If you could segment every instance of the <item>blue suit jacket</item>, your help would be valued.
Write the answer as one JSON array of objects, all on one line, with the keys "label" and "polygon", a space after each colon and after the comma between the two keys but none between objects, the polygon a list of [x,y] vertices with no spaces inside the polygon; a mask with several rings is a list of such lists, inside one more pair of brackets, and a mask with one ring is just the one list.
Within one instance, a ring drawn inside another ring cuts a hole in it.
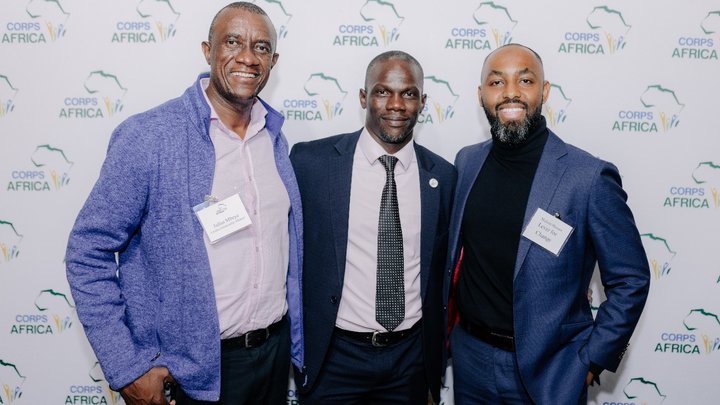
[{"label": "blue suit jacket", "polygon": [[[647,259],[616,167],[562,141],[551,130],[536,172],[525,212],[523,230],[538,207],[555,214],[574,229],[558,257],[521,235],[514,269],[513,298],[514,329],[518,364],[523,381],[534,401],[539,404],[560,403],[577,403],[591,362],[611,371],[616,371],[645,303],[649,286],[649,271]],[[446,277],[446,301],[460,249],[460,229],[468,195],[491,149],[492,141],[465,147],[457,155],[458,182],[451,221],[449,259]],[[607,299],[602,303],[594,320],[587,297],[587,290],[597,262]]]},{"label": "blue suit jacket", "polygon": [[[303,280],[305,323],[305,370],[296,370],[297,386],[307,390],[311,388],[323,363],[335,325],[343,285],[348,237],[348,225],[353,157],[361,131],[308,142],[295,144],[290,156],[299,183],[304,215],[304,244],[305,252]],[[421,266],[422,328],[425,364],[430,388],[437,400],[439,396],[443,343],[442,276],[447,257],[447,233],[450,216],[451,203],[456,177],[455,169],[451,164],[422,146],[414,144],[419,169],[421,208]],[[433,177],[439,182],[435,189],[428,184]]]}]

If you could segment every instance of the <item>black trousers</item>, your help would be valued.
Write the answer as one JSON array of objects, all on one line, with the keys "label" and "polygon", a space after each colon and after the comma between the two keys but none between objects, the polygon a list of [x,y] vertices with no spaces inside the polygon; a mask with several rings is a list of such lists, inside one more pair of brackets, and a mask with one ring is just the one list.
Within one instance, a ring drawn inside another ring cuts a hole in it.
[{"label": "black trousers", "polygon": [[300,392],[300,405],[386,405],[390,404],[405,405],[427,405],[429,392],[424,366],[421,328],[397,343],[384,347],[373,347],[370,343],[360,342],[336,333],[333,337],[321,370],[312,389],[307,393]]},{"label": "black trousers", "polygon": [[182,387],[178,388],[176,405],[251,405],[260,404],[269,405],[286,404],[290,365],[290,347],[289,322],[284,318],[281,329],[260,346],[251,349],[243,348],[223,349],[221,353],[221,389],[220,400],[216,402],[197,401],[189,397],[182,391]]}]

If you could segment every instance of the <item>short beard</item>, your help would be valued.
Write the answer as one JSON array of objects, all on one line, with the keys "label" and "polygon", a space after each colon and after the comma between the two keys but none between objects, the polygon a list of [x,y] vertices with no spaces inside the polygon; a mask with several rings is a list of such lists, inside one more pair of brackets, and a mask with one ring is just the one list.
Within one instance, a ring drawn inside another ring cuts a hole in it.
[{"label": "short beard", "polygon": [[225,84],[222,79],[216,76],[211,76],[211,81],[214,88],[218,96],[233,106],[247,103],[250,101],[254,103],[255,99],[264,86],[265,84],[263,83],[250,98],[244,97],[234,93],[229,85],[225,88]]},{"label": "short beard", "polygon": [[[529,112],[529,115],[521,121],[511,121],[505,124],[501,123],[498,117],[499,107],[506,103],[502,103],[496,106],[494,115],[487,107],[483,107],[487,118],[491,128],[491,133],[494,139],[503,144],[514,146],[521,144],[526,141],[531,129],[541,118],[541,113],[542,103],[539,104],[535,111]],[[521,101],[513,101],[512,103],[525,105],[523,106],[528,110],[528,104]]]},{"label": "short beard", "polygon": [[401,136],[394,138],[389,135],[382,130],[377,131],[379,132],[378,136],[383,143],[392,144],[402,144],[406,142],[408,138],[412,136],[413,132],[411,128],[410,130],[402,134]]},{"label": "short beard", "polygon": [[412,137],[414,128],[416,126],[417,120],[419,116],[419,111],[418,114],[415,116],[411,125],[401,136],[394,138],[381,129],[383,128],[379,126],[378,134],[378,138],[385,143],[390,144],[403,144],[407,142],[408,138]]}]

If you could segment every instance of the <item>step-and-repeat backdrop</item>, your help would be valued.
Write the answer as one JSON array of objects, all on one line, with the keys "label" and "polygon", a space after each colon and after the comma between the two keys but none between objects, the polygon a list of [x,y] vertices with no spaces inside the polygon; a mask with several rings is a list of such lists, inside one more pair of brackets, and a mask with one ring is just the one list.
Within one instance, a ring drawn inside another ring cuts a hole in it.
[{"label": "step-and-repeat backdrop", "polygon": [[[291,143],[359,129],[365,118],[357,97],[368,61],[379,52],[398,48],[415,55],[424,67],[427,104],[416,130],[416,140],[451,161],[462,146],[488,139],[488,125],[476,99],[480,71],[484,56],[504,43],[519,42],[533,47],[543,58],[552,93],[543,110],[551,128],[565,140],[618,165],[652,268],[651,295],[619,372],[602,374],[602,386],[590,388],[590,404],[715,404],[719,402],[720,338],[720,140],[718,131],[720,80],[720,4],[717,0],[634,2],[614,0],[555,1],[484,0],[255,0],[266,10],[278,29],[280,59],[262,96],[286,115],[285,133]],[[98,175],[112,129],[127,117],[180,94],[207,66],[200,50],[212,17],[226,1],[156,0],[4,0],[0,7],[0,404],[117,404],[123,401],[109,390],[80,325],[65,276],[63,258],[68,234],[76,215]],[[601,284],[593,282],[593,306],[603,300]],[[452,382],[449,377],[443,401],[451,405]],[[292,384],[288,391],[288,404],[298,401]]]}]

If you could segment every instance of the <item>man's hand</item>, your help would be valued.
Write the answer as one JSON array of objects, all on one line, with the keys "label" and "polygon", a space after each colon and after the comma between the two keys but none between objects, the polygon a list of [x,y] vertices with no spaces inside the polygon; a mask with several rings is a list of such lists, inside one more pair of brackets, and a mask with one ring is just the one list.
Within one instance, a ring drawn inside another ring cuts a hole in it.
[{"label": "man's hand", "polygon": [[[147,372],[132,383],[122,388],[120,393],[127,405],[169,405],[164,395],[164,383],[169,382],[174,383],[174,380],[170,374],[168,369],[164,367],[154,367]],[[174,405],[174,400],[170,405]]]}]

